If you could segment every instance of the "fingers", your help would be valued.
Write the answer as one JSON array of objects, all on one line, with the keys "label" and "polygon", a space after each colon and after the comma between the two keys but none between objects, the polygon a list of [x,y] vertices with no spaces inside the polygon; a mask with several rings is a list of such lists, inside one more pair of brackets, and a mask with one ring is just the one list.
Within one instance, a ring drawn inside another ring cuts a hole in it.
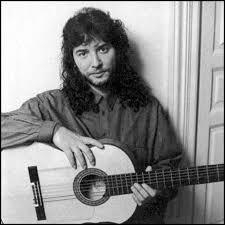
[{"label": "fingers", "polygon": [[98,147],[102,149],[104,148],[104,145],[100,142],[94,139],[87,137],[82,137],[81,139],[84,143],[85,144],[90,144],[94,146]]},{"label": "fingers", "polygon": [[76,160],[72,151],[68,149],[66,150],[64,150],[64,152],[66,155],[72,167],[76,169],[77,167]]},{"label": "fingers", "polygon": [[145,201],[149,199],[149,200],[156,195],[156,190],[151,188],[151,187],[144,183],[143,184],[139,184],[135,183],[131,188],[131,189],[133,193],[133,198],[135,201],[139,206],[143,204]]},{"label": "fingers", "polygon": [[94,155],[88,146],[87,146],[88,144],[99,147],[100,148],[104,148],[104,145],[98,141],[94,139],[87,137],[80,136],[80,141],[78,145],[76,146],[80,149],[79,153],[76,149],[76,153],[75,153],[78,158],[78,161],[82,163],[81,164],[82,168],[86,168],[86,162],[84,156],[81,152],[85,153],[85,154],[87,157],[92,166],[95,166],[95,159]]},{"label": "fingers", "polygon": [[80,146],[80,149],[74,146],[69,149],[71,150],[68,150],[64,151],[70,163],[73,168],[77,169],[76,159],[77,159],[82,168],[85,169],[87,168],[87,165],[86,160],[82,152],[83,150],[87,156],[92,165],[93,165],[95,161],[94,158],[93,153],[89,150],[87,146],[83,145],[84,146]]},{"label": "fingers", "polygon": [[78,147],[83,151],[81,152],[84,152],[91,164],[93,167],[95,164],[95,159],[94,155],[90,149],[84,144],[80,143]]},{"label": "fingers", "polygon": [[75,155],[76,158],[80,164],[83,169],[86,169],[87,167],[86,161],[84,156],[80,149],[76,147],[72,146],[74,147],[71,147],[71,149]]},{"label": "fingers", "polygon": [[[83,169],[86,169],[87,167],[86,158],[85,160],[84,154],[86,155],[88,159],[92,166],[95,166],[95,159],[94,155],[90,149],[87,145],[88,144],[92,144],[90,145],[96,146],[100,148],[104,148],[103,144],[96,140],[88,137],[79,136],[79,141],[77,141],[75,145],[73,145],[70,147],[76,158],[80,164]],[[71,155],[67,155],[70,157],[70,162],[72,162]]]},{"label": "fingers", "polygon": [[157,190],[153,189],[148,185],[144,183],[143,182],[142,186],[145,190],[151,197],[155,197]]},{"label": "fingers", "polygon": [[137,199],[143,200],[149,196],[145,189],[142,187],[143,186],[137,183],[136,182],[133,186],[133,190],[132,190],[134,194],[139,198]]},{"label": "fingers", "polygon": [[135,197],[134,196],[134,200],[136,200],[137,204],[140,205],[141,205],[144,200],[149,196],[148,194],[143,187],[139,184],[135,183],[131,188],[132,192],[133,192]]},{"label": "fingers", "polygon": [[140,206],[142,205],[142,203],[135,195],[134,193],[132,196],[135,202]]},{"label": "fingers", "polygon": [[85,155],[93,166],[95,165],[95,159],[91,149],[89,149],[88,145],[96,146],[100,148],[104,148],[104,145],[98,141],[89,137],[85,137],[78,135],[80,134],[75,133],[68,129],[64,127],[60,127],[55,133],[53,137],[53,143],[60,149],[64,151],[71,165],[75,168],[77,168],[76,159],[82,167],[82,168],[86,168],[87,166],[84,154]]},{"label": "fingers", "polygon": [[[85,158],[83,154],[84,152],[92,166],[96,165],[95,164],[95,159],[94,155],[90,149],[86,144],[87,143],[91,144],[92,145],[96,146],[100,148],[102,148],[104,147],[103,144],[96,140],[88,137],[80,137],[80,142],[78,142],[76,146],[72,146],[71,149],[75,155],[75,156],[83,169],[86,169],[87,167],[86,159]],[[69,160],[73,161],[71,159]],[[71,158],[71,156],[69,157]]]}]

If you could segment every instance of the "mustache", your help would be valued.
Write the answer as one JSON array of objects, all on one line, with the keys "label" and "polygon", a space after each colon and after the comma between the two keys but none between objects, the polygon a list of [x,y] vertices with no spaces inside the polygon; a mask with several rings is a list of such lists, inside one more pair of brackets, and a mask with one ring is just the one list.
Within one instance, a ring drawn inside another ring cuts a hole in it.
[{"label": "mustache", "polygon": [[104,72],[108,72],[110,70],[106,69],[104,70],[97,70],[89,73],[89,75],[95,74],[99,74]]}]

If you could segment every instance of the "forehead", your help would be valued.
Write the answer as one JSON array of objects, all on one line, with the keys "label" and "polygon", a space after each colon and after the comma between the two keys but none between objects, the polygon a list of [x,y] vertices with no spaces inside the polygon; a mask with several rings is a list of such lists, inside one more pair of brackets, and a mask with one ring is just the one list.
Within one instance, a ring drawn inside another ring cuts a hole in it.
[{"label": "forehead", "polygon": [[103,41],[103,40],[95,38],[92,39],[87,41],[86,41],[79,45],[75,47],[74,46],[74,50],[82,49],[87,48],[96,48],[101,45],[105,44],[106,42]]}]

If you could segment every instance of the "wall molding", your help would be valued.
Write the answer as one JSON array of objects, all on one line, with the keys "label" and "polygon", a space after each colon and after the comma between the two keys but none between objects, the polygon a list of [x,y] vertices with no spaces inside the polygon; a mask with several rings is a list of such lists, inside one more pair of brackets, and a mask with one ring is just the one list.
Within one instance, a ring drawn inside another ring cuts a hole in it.
[{"label": "wall molding", "polygon": [[200,26],[200,2],[195,2],[191,1],[185,2],[174,2],[174,7],[173,11],[174,17],[172,37],[170,43],[171,48],[170,51],[170,61],[168,88],[168,109],[176,129],[184,147],[189,152],[189,156],[192,162],[194,162],[195,154],[194,155],[195,147],[196,126],[197,106],[198,85],[199,67],[199,44],[200,32],[199,34]]},{"label": "wall molding", "polygon": [[[171,32],[169,40],[169,61],[168,94],[168,110],[175,128],[184,148],[185,155],[183,164],[191,165],[195,165],[196,137],[196,127],[198,103],[198,88],[199,66],[200,26],[200,1],[175,1],[173,5],[171,21]],[[193,187],[190,186],[181,191],[173,210],[172,217],[176,217],[171,222],[175,222],[179,221],[183,223],[192,223],[193,219],[193,200],[194,192]]]}]

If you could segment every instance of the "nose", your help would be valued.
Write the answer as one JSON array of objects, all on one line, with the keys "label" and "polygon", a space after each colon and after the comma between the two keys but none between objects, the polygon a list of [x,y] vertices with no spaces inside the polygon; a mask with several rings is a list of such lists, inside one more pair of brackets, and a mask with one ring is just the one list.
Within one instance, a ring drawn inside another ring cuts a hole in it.
[{"label": "nose", "polygon": [[102,66],[102,62],[98,55],[95,53],[94,53],[92,57],[92,67],[94,68],[98,68]]}]

